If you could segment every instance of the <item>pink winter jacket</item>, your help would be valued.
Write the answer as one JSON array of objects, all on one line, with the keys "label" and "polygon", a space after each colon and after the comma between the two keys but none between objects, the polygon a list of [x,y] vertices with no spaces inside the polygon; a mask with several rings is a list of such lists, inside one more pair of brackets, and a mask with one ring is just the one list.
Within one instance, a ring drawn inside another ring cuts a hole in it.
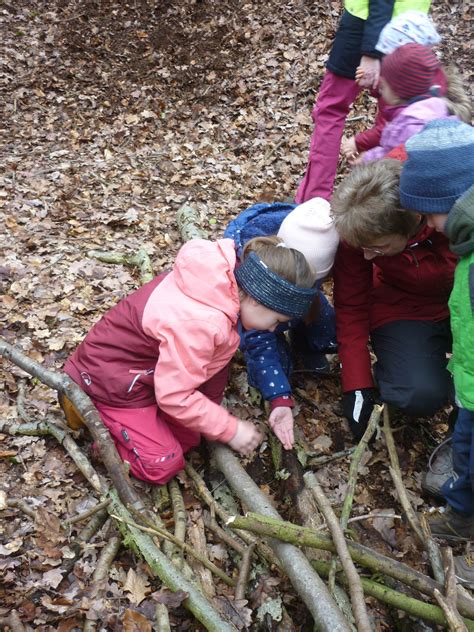
[{"label": "pink winter jacket", "polygon": [[237,427],[237,419],[198,390],[229,363],[239,344],[237,323],[240,306],[237,284],[234,275],[236,260],[234,241],[230,239],[216,241],[194,240],[184,245],[179,252],[173,269],[169,274],[155,279],[124,299],[107,313],[92,329],[66,364],[65,370],[92,399],[113,407],[136,408],[156,402],[160,410],[174,422],[201,433],[209,439],[227,442],[234,437]]}]

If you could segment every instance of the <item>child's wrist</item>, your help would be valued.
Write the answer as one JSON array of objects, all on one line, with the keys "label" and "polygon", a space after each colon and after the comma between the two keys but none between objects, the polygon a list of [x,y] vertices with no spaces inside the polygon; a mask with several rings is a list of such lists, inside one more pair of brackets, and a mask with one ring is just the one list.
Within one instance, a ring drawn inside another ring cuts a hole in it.
[{"label": "child's wrist", "polygon": [[295,403],[293,399],[290,395],[283,395],[285,396],[280,396],[270,401],[271,410],[274,410],[275,408],[282,407],[290,407],[290,408],[294,407]]}]

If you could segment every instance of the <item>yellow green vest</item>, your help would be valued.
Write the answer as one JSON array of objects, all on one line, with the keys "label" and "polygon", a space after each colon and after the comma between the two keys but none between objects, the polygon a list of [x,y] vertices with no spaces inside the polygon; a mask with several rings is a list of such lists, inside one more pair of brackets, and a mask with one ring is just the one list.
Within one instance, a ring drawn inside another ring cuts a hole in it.
[{"label": "yellow green vest", "polygon": [[[409,10],[415,10],[428,13],[431,4],[431,0],[396,0],[394,6],[392,17],[394,17]],[[344,5],[345,10],[356,17],[366,20],[369,14],[369,0],[345,0]]]}]

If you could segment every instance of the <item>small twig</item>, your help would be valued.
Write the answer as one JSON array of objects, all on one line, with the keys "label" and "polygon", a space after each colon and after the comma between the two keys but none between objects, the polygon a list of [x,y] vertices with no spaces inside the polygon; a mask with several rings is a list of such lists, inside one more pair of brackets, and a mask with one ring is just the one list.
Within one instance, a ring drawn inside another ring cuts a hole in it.
[{"label": "small twig", "polygon": [[[32,519],[35,520],[37,515],[35,511],[29,507],[29,506],[25,501],[18,499],[7,499],[5,503],[6,507],[12,508],[16,508],[18,509],[27,515]],[[0,510],[4,508],[3,506],[0,506]]]},{"label": "small twig", "polygon": [[[347,524],[348,524],[360,521],[367,520],[375,518],[384,518],[401,519],[403,516],[396,514],[364,514],[366,515],[356,516],[348,519]],[[321,531],[328,528],[327,524],[323,524],[315,528],[315,531]]]},{"label": "small twig", "polygon": [[339,522],[330,504],[318,482],[315,475],[311,472],[307,472],[303,477],[307,486],[310,490],[324,516],[329,529],[345,574],[348,581],[351,601],[358,632],[371,632],[372,630],[365,604],[363,590],[359,575],[356,569],[346,545],[343,531],[343,527]]},{"label": "small twig", "polygon": [[456,613],[453,609],[451,605],[446,598],[442,596],[441,592],[437,588],[434,591],[434,596],[442,609],[445,615],[448,625],[449,630],[452,632],[468,632],[468,629],[464,623],[459,617],[459,613]]},{"label": "small twig", "polygon": [[247,548],[240,542],[229,533],[220,527],[210,513],[205,511],[203,514],[203,518],[205,526],[214,533],[224,542],[238,553],[243,556]]},{"label": "small twig", "polygon": [[[117,536],[112,536],[102,550],[98,560],[97,565],[92,576],[92,585],[98,586],[107,578],[111,565],[115,558],[121,546],[121,538]],[[96,628],[96,622],[93,620],[86,620],[83,627],[83,632],[93,632]],[[99,593],[104,591],[99,589]],[[94,598],[97,598],[97,593]]]},{"label": "small twig", "polygon": [[248,582],[251,569],[251,562],[255,547],[255,544],[250,544],[246,549],[242,559],[239,574],[235,591],[235,601],[245,599],[245,595],[246,587]]},{"label": "small twig", "polygon": [[185,543],[180,541],[172,534],[165,529],[145,527],[134,522],[113,514],[110,514],[113,518],[146,533],[153,534],[169,540],[198,560],[228,585],[234,587],[236,582],[229,577],[220,569],[206,558],[197,553],[193,548]]},{"label": "small twig", "polygon": [[[340,518],[340,524],[344,532],[346,529],[352,506],[355,492],[359,467],[366,449],[378,425],[382,411],[383,411],[385,406],[375,405],[369,419],[367,427],[353,454],[350,464],[347,490]],[[333,557],[328,581],[331,591],[334,591],[335,584],[336,562],[336,558]]]},{"label": "small twig", "polygon": [[[226,524],[231,515],[215,500],[207,487],[205,482],[196,470],[188,463],[186,463],[185,470],[188,475],[192,479],[196,491],[201,498],[222,521]],[[242,540],[248,544],[257,543],[257,549],[264,559],[275,566],[280,567],[281,565],[278,559],[271,549],[263,542],[248,532],[242,531],[237,531],[238,536],[242,538]]]},{"label": "small twig", "polygon": [[[457,603],[457,585],[452,550],[448,545],[442,551],[445,576],[445,589],[446,601],[451,611],[451,615],[449,617],[445,610],[445,613],[449,623],[453,632],[463,632],[467,629],[458,610]],[[444,609],[442,605],[438,600],[439,605]]]},{"label": "small twig", "polygon": [[440,552],[438,547],[431,536],[427,523],[423,516],[419,518],[412,507],[407,494],[403,481],[397,452],[391,429],[389,412],[387,407],[384,408],[384,420],[383,429],[391,464],[389,468],[399,499],[408,521],[420,542],[428,554],[435,578],[440,583],[444,584],[444,574]]},{"label": "small twig", "polygon": [[186,513],[183,498],[177,481],[174,477],[169,483],[169,491],[173,509],[175,528],[174,534],[176,538],[182,542],[185,542],[186,526]]},{"label": "small twig", "polygon": [[19,418],[26,422],[33,422],[33,417],[26,410],[26,404],[25,406],[26,398],[25,392],[26,386],[26,380],[20,379],[18,383],[18,391],[16,405]]},{"label": "small twig", "polygon": [[155,611],[156,626],[157,632],[171,632],[171,628],[170,626],[168,610],[166,605],[161,603],[157,603]]},{"label": "small twig", "polygon": [[90,509],[67,520],[65,524],[71,525],[76,523],[81,522],[86,519],[93,515],[97,512],[105,508],[110,504],[111,500],[107,499],[95,505]]},{"label": "small twig", "polygon": [[313,457],[309,456],[307,461],[308,465],[313,466],[322,466],[328,463],[350,455],[355,451],[356,447],[352,447],[329,455],[317,456]]}]

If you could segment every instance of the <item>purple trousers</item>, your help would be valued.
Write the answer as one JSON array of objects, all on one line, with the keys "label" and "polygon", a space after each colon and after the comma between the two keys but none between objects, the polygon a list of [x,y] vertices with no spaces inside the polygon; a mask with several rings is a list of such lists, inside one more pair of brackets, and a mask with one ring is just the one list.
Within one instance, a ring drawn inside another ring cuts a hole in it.
[{"label": "purple trousers", "polygon": [[316,103],[312,113],[314,128],[311,139],[308,162],[305,175],[299,187],[294,201],[299,204],[315,197],[321,197],[329,201],[333,191],[334,181],[338,165],[341,142],[347,115],[352,104],[361,90],[355,80],[340,76],[326,70]]}]

